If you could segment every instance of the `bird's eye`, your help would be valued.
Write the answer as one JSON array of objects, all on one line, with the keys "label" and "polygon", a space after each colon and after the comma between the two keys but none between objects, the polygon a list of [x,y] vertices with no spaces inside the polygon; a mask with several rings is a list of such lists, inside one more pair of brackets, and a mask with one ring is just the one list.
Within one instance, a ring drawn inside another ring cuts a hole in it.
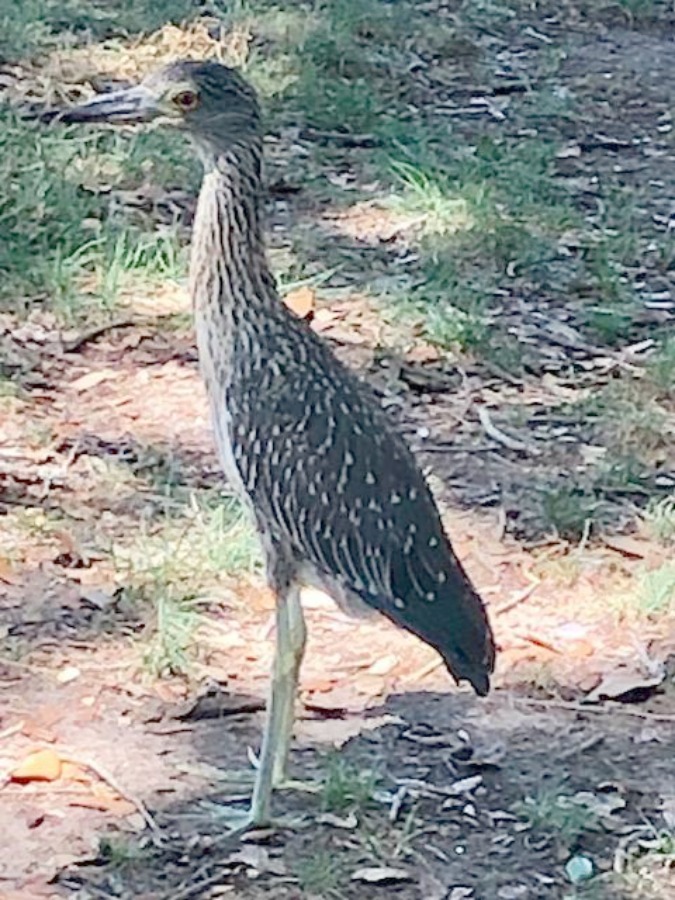
[{"label": "bird's eye", "polygon": [[198,105],[199,99],[198,95],[196,92],[189,90],[182,90],[173,97],[173,104],[183,111],[188,111],[193,109]]}]

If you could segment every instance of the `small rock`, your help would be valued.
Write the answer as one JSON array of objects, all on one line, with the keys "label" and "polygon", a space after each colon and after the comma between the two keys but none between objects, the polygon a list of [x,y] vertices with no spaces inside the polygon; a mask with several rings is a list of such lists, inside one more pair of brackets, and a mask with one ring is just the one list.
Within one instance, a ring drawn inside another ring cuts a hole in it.
[{"label": "small rock", "polygon": [[578,855],[571,858],[565,865],[565,873],[572,884],[579,884],[592,878],[594,871],[594,866],[592,860],[586,856]]},{"label": "small rock", "polygon": [[351,876],[351,880],[371,884],[378,884],[382,885],[408,882],[412,881],[412,877],[408,871],[403,869],[390,867],[365,867],[355,871]]},{"label": "small rock", "polygon": [[521,884],[515,884],[513,885],[507,885],[499,889],[497,896],[500,900],[519,900],[528,896],[528,886]]}]

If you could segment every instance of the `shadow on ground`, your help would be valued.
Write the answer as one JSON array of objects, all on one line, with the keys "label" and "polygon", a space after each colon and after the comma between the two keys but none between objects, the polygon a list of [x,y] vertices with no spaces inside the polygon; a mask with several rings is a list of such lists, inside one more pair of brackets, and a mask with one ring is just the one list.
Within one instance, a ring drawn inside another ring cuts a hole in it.
[{"label": "shadow on ground", "polygon": [[[277,812],[299,817],[298,829],[258,835],[257,841],[236,847],[225,837],[216,806],[233,798],[217,787],[183,803],[152,806],[165,843],[159,848],[149,838],[113,856],[64,872],[58,882],[64,892],[83,900],[100,897],[205,898],[231,893],[242,898],[361,897],[382,896],[413,900],[432,897],[527,898],[550,900],[587,894],[574,892],[562,868],[574,855],[586,855],[596,866],[592,897],[633,900],[640,895],[610,876],[621,847],[628,857],[646,831],[644,809],[654,809],[663,795],[674,791],[671,746],[663,742],[667,733],[635,719],[569,712],[554,706],[533,713],[502,692],[483,704],[465,695],[415,693],[391,697],[383,707],[369,712],[363,732],[343,745],[337,770],[324,745],[308,736],[325,730],[307,719],[301,724],[302,746],[294,752],[294,773],[303,778],[323,777],[331,785],[318,795],[278,794]],[[195,765],[222,769],[245,763],[245,748],[256,734],[249,716],[196,724],[191,736]],[[394,868],[378,887],[351,879],[362,868]]]}]

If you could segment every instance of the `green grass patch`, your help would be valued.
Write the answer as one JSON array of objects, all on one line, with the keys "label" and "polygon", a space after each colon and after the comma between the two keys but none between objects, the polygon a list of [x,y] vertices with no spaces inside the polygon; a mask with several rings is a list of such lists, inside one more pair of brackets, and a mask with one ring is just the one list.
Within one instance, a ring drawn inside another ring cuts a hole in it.
[{"label": "green grass patch", "polygon": [[[271,130],[311,127],[334,135],[348,132],[371,135],[375,146],[354,156],[356,178],[374,180],[391,208],[418,221],[410,238],[418,259],[406,265],[397,288],[379,290],[364,267],[362,287],[373,292],[395,313],[420,322],[424,336],[446,348],[468,350],[514,372],[528,366],[517,338],[490,311],[511,294],[539,296],[543,303],[569,294],[580,298],[582,323],[595,341],[614,346],[634,335],[637,311],[630,269],[644,254],[638,201],[610,175],[602,179],[600,216],[587,221],[558,172],[559,140],[550,126],[573,116],[579,99],[560,91],[556,78],[562,56],[557,47],[543,48],[539,71],[526,93],[511,98],[506,119],[497,125],[489,114],[478,115],[469,128],[419,99],[419,80],[410,72],[411,52],[427,54],[460,76],[469,59],[481,59],[478,40],[487,26],[506,36],[526,10],[520,2],[462,4],[453,19],[441,24],[417,4],[381,0],[318,2],[299,8],[268,0],[211,5],[207,10],[224,28],[250,37],[240,55],[243,69],[263,94]],[[86,298],[86,309],[108,313],[126,276],[141,280],[145,269],[164,275],[182,271],[184,261],[166,266],[165,248],[134,262],[131,247],[142,243],[138,232],[154,230],[152,214],[144,220],[118,202],[118,190],[132,190],[144,183],[197,190],[199,167],[185,143],[162,131],[140,132],[132,138],[108,132],[55,129],[36,139],[35,131],[16,124],[11,141],[5,134],[3,183],[19,185],[5,203],[15,221],[40,223],[35,232],[9,241],[0,262],[7,297],[46,297],[67,318],[79,317],[83,304],[79,292],[83,274],[95,273],[96,294]],[[17,54],[29,47],[135,33],[199,15],[204,9],[188,0],[98,2],[31,0],[13,16],[15,4],[0,0],[0,8],[16,30],[4,36]],[[316,193],[332,165],[344,163],[344,148],[321,140],[308,144],[307,182]],[[305,256],[321,255],[320,269],[346,266],[337,249],[327,261],[325,241],[303,248]],[[560,243],[569,230],[579,234],[582,247],[571,254]],[[332,192],[337,205],[359,199],[359,191]],[[41,36],[21,37],[21,29],[40,21]],[[40,179],[41,206],[33,200],[35,180]],[[659,266],[668,266],[673,251],[666,248]],[[178,241],[169,255],[181,255]],[[13,234],[11,221],[3,232]]]},{"label": "green grass patch", "polygon": [[21,121],[5,109],[0,118],[0,225],[4,238],[0,246],[0,305],[15,311],[19,305],[27,308],[38,301],[68,323],[93,314],[108,313],[115,307],[120,288],[133,281],[181,277],[186,271],[186,252],[174,228],[158,228],[132,208],[125,208],[117,191],[130,191],[145,181],[178,185],[183,178],[190,180],[192,171],[177,148],[183,142],[141,133],[129,139],[113,133],[83,129],[43,127]]},{"label": "green grass patch", "polygon": [[120,837],[110,834],[99,839],[97,862],[110,866],[116,869],[121,869],[147,859],[150,854],[150,849],[142,846],[130,837]]},{"label": "green grass patch", "polygon": [[149,608],[152,612],[144,637],[143,660],[146,670],[154,677],[189,673],[198,651],[197,632],[206,624],[205,609],[212,602],[210,598],[224,580],[251,576],[259,570],[261,559],[258,540],[248,519],[237,502],[221,495],[199,496],[193,492],[186,507],[170,490],[165,499],[165,514],[135,533],[133,543],[117,542],[110,548],[118,577],[124,583],[127,599],[136,610]]},{"label": "green grass patch", "polygon": [[430,138],[423,150],[432,160],[428,166],[397,160],[390,162],[389,176],[392,181],[391,207],[412,216],[420,236],[418,263],[410,273],[410,290],[396,292],[383,300],[405,315],[419,318],[427,338],[443,346],[472,350],[490,358],[508,369],[520,369],[523,355],[516,341],[489,315],[495,299],[516,279],[538,289],[545,284],[558,260],[557,235],[578,219],[575,212],[551,176],[555,147],[537,140],[516,142],[483,139],[473,146],[454,151],[440,150]]},{"label": "green grass patch", "polygon": [[360,812],[373,803],[373,794],[379,780],[377,774],[370,770],[366,771],[345,760],[336,753],[326,756],[325,774],[321,792],[321,804],[324,811],[341,814],[351,811]]},{"label": "green grass patch", "polygon": [[563,848],[569,851],[576,849],[585,834],[597,831],[602,827],[598,814],[581,800],[564,792],[560,786],[540,786],[534,794],[515,804],[512,811],[530,825],[533,830],[548,836]]},{"label": "green grass patch", "polygon": [[669,562],[654,568],[641,567],[636,573],[629,589],[616,596],[613,602],[614,611],[617,621],[643,621],[648,620],[661,621],[675,611],[675,564]]},{"label": "green grass patch", "polygon": [[391,198],[390,203],[392,208],[417,218],[423,234],[428,235],[447,235],[471,229],[474,222],[467,199],[460,195],[453,195],[451,185],[446,184],[432,173],[404,162],[393,162],[392,167],[394,175],[400,182],[402,190]]},{"label": "green grass patch", "polygon": [[154,613],[153,621],[149,627],[149,640],[143,655],[143,662],[146,670],[151,677],[156,678],[189,674],[196,654],[195,640],[201,617],[194,598],[174,596],[171,585],[159,580],[155,586],[153,599]]},{"label": "green grass patch", "polygon": [[605,442],[615,458],[635,455],[645,460],[647,454],[653,455],[669,449],[675,427],[675,416],[655,393],[647,380],[635,379],[625,379],[611,383],[594,398],[589,405],[589,411],[594,407],[597,412],[599,426]]},{"label": "green grass patch", "polygon": [[339,857],[334,849],[324,848],[314,848],[305,855],[297,856],[292,864],[292,871],[297,880],[303,896],[312,897],[340,898],[344,896],[339,889],[342,883],[346,880],[347,876]]},{"label": "green grass patch", "polygon": [[641,527],[649,537],[664,545],[669,545],[675,543],[675,494],[659,499],[652,498],[641,515]]},{"label": "green grass patch", "polygon": [[261,558],[259,544],[252,525],[238,502],[218,492],[202,496],[192,493],[187,504],[167,497],[164,514],[142,529],[129,544],[116,543],[111,547],[117,570],[126,576],[127,583],[153,597],[156,585],[172,585],[179,596],[193,596],[201,589],[220,577],[250,575],[259,569]]},{"label": "green grass patch", "polygon": [[675,602],[675,564],[666,564],[657,568],[643,572],[638,580],[638,584],[633,597],[633,605],[646,616],[657,616],[671,611]]},{"label": "green grass patch", "polygon": [[5,415],[3,407],[6,405],[2,403],[2,400],[8,398],[12,399],[18,397],[20,393],[19,385],[10,377],[2,372],[2,365],[0,362],[0,410]]},{"label": "green grass patch", "polygon": [[666,338],[657,351],[648,362],[646,366],[646,378],[657,394],[663,397],[675,398],[675,334]]},{"label": "green grass patch", "polygon": [[553,528],[558,536],[564,539],[579,540],[583,535],[587,534],[596,516],[598,502],[594,494],[590,493],[582,487],[552,486],[541,493],[541,515],[544,522]]},{"label": "green grass patch", "polygon": [[64,177],[64,173],[72,171],[90,150],[93,138],[85,133],[64,141],[62,134],[50,129],[39,130],[33,125],[26,125],[5,111],[0,122],[0,183],[4,186],[0,196],[0,229],[4,235],[0,247],[0,301],[15,304],[19,298],[29,299],[43,294],[60,295],[71,289],[73,271],[80,271],[80,261],[87,256],[87,249],[96,238],[102,205],[94,195],[82,190],[76,179]]},{"label": "green grass patch", "polygon": [[98,0],[89,3],[84,0],[0,0],[0,56],[6,59],[17,60],[25,56],[33,56],[56,47],[123,34],[131,35],[153,31],[169,22],[179,22],[195,16],[198,6],[191,0]]}]

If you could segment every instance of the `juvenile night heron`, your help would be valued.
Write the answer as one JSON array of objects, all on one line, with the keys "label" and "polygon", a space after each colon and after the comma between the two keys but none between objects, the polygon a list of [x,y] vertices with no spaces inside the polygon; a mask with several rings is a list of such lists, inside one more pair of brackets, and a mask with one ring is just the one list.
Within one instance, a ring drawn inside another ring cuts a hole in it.
[{"label": "juvenile night heron", "polygon": [[479,695],[486,695],[494,662],[494,642],[482,602],[450,546],[429,489],[410,452],[368,389],[336,359],[328,347],[281,303],[266,257],[261,219],[262,129],[256,93],[236,71],[215,62],[177,62],[158,71],[135,87],[100,95],[83,105],[42,115],[68,123],[140,123],[158,120],[190,134],[205,166],[193,232],[190,277],[201,368],[208,392],[218,451],[225,475],[254,517],[264,550],[268,580],[277,598],[276,650],[266,724],[248,824],[268,822],[272,789],[285,780],[298,677],[307,636],[298,592],[303,585],[319,586],[339,602],[361,601],[435,648],[456,680],[468,680]]}]

